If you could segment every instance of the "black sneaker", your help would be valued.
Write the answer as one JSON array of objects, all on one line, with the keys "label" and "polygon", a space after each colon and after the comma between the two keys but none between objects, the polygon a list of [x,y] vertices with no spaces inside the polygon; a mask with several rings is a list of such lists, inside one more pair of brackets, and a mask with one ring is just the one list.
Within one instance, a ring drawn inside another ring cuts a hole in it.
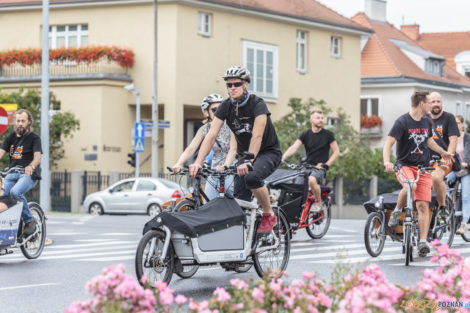
[{"label": "black sneaker", "polygon": [[394,209],[391,214],[389,219],[388,226],[392,228],[398,226],[400,218],[401,218],[401,209]]},{"label": "black sneaker", "polygon": [[430,250],[429,246],[427,242],[420,242],[422,241],[418,242],[418,248],[419,256],[422,257],[426,257],[429,252],[430,254]]},{"label": "black sneaker", "polygon": [[23,234],[26,238],[27,237],[31,235],[35,232],[36,228],[36,224],[37,224],[34,218],[29,223],[25,223],[25,225],[23,229]]}]

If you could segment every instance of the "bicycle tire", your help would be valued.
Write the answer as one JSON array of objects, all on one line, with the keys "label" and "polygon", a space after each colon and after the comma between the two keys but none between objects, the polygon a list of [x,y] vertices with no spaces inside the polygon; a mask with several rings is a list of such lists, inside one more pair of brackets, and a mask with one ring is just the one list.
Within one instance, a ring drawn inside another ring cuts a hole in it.
[{"label": "bicycle tire", "polygon": [[[373,257],[380,255],[383,250],[385,242],[386,236],[385,238],[385,233],[380,233],[380,229],[383,222],[381,213],[376,212],[372,212],[368,217],[366,221],[364,233],[364,240],[367,252]],[[377,248],[373,249],[371,240],[374,236],[378,239],[376,244]]]},{"label": "bicycle tire", "polygon": [[[264,251],[260,253],[253,251],[252,257],[257,274],[262,277],[268,272],[275,274],[276,278],[281,277],[288,264],[290,253],[290,244],[289,225],[281,210],[279,211],[278,218],[278,223],[274,226],[273,231],[280,241],[279,247],[275,249]],[[266,257],[267,253],[269,253],[272,252],[274,256],[277,260],[273,260],[273,258],[267,262],[269,266],[265,266],[262,258]],[[259,242],[259,238],[258,235],[254,246],[257,247]],[[279,262],[279,253],[283,253],[282,258]],[[275,263],[276,268],[270,267]],[[275,213],[278,213],[275,208]],[[255,230],[255,236],[257,235]]]},{"label": "bicycle tire", "polygon": [[[182,264],[183,271],[179,271],[175,270],[176,275],[180,277],[181,278],[186,279],[191,277],[195,275],[199,268],[199,265],[188,265],[186,266]],[[184,207],[184,211],[189,210],[193,210],[197,209],[196,206],[195,201],[194,201],[186,199],[181,201],[175,206],[174,211],[175,212],[181,212]]]},{"label": "bicycle tire", "polygon": [[[324,216],[320,220],[320,224],[316,221],[306,228],[308,235],[313,239],[321,239],[328,231],[331,220],[331,206],[329,201],[326,200],[321,202],[322,208],[321,214]],[[307,223],[309,224],[311,219],[310,216],[310,211],[315,204],[310,204],[309,211],[307,217]],[[316,217],[316,213],[312,218],[315,219]]]},{"label": "bicycle tire", "polygon": [[462,239],[467,242],[470,242],[470,236],[468,231],[468,229],[466,233],[461,235]]},{"label": "bicycle tire", "polygon": [[405,243],[405,266],[409,266],[409,264],[412,260],[412,251],[411,232],[411,227],[412,226],[409,225],[405,226],[404,238],[405,240],[404,245]]},{"label": "bicycle tire", "polygon": [[32,214],[36,221],[37,225],[38,233],[25,243],[20,248],[24,256],[28,259],[34,259],[38,258],[41,254],[44,248],[46,236],[46,229],[45,216],[43,211],[39,204],[34,202],[28,203]]},{"label": "bicycle tire", "polygon": [[[169,284],[171,280],[174,269],[174,253],[172,244],[170,243],[164,263],[158,265],[154,263],[156,258],[154,252],[161,253],[163,252],[163,246],[166,235],[163,231],[157,230],[151,230],[144,235],[139,242],[136,253],[135,262],[135,270],[138,281],[142,284],[141,279],[144,274],[145,274],[151,283],[161,280]],[[144,256],[147,246],[155,238],[156,241],[155,246],[155,251],[147,251],[147,255],[145,258]],[[161,278],[157,275],[162,273],[165,271]],[[151,256],[149,260],[149,253],[153,253]],[[144,269],[148,269],[148,272],[144,272]]]},{"label": "bicycle tire", "polygon": [[[449,208],[450,216],[442,224],[439,217],[440,211],[439,207],[435,216],[434,228],[439,227],[440,229],[433,233],[433,238],[438,239],[444,244],[446,244],[451,247],[456,230],[455,223],[454,207],[452,201],[449,197],[446,197],[446,208]],[[444,235],[448,236],[443,241]],[[444,228],[441,227],[444,226]]]}]

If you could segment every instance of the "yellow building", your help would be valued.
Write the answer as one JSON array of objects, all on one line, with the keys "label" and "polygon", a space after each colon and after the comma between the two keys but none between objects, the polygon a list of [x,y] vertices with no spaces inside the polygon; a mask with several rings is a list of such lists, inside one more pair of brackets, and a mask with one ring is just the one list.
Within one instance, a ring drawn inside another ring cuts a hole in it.
[{"label": "yellow building", "polygon": [[[294,0],[158,0],[158,90],[159,118],[170,121],[170,129],[160,130],[159,168],[173,164],[193,135],[202,117],[199,104],[205,95],[212,93],[227,94],[222,76],[226,68],[233,65],[247,66],[252,74],[251,91],[266,99],[274,121],[287,112],[287,103],[291,97],[323,99],[333,108],[342,107],[351,116],[353,124],[359,129],[360,73],[360,37],[369,35],[371,31],[314,1]],[[65,145],[66,155],[59,165],[59,170],[92,170],[129,172],[133,170],[127,163],[127,154],[133,151],[132,127],[135,121],[135,97],[122,87],[132,82],[141,89],[142,119],[151,119],[151,110],[153,86],[154,2],[147,0],[51,0],[49,37],[52,48],[78,46],[116,46],[132,50],[135,55],[134,67],[122,68],[115,62],[101,61],[89,64],[77,64],[73,62],[52,63],[50,88],[61,102],[61,111],[72,111],[80,121],[82,127]],[[15,49],[40,48],[42,15],[40,0],[0,0],[0,52]],[[3,65],[0,74],[0,88],[7,93],[21,86],[40,88],[40,67],[36,66]],[[141,161],[148,156],[151,143],[147,137]],[[141,166],[141,172],[150,172],[150,161]]]}]

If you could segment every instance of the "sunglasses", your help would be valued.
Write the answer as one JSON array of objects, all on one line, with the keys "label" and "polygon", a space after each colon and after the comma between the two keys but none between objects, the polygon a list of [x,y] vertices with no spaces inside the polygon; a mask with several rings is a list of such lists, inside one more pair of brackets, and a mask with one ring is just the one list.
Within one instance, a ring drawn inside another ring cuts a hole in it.
[{"label": "sunglasses", "polygon": [[218,107],[214,108],[211,108],[211,111],[214,113],[217,111]]},{"label": "sunglasses", "polygon": [[227,88],[238,87],[242,86],[245,83],[243,82],[236,82],[234,83],[226,83]]}]

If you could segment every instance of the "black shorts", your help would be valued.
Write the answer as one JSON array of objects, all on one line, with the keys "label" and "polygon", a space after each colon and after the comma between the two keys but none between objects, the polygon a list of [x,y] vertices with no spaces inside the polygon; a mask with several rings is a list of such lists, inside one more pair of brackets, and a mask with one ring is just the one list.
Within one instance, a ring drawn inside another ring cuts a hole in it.
[{"label": "black shorts", "polygon": [[244,200],[251,201],[252,194],[251,193],[251,189],[256,189],[264,186],[264,180],[269,176],[276,170],[279,165],[281,161],[282,155],[280,151],[269,151],[258,154],[256,158],[253,165],[253,171],[250,171],[249,174],[241,177],[235,174],[235,194],[234,192],[235,197]]},{"label": "black shorts", "polygon": [[310,176],[311,176],[315,178],[318,184],[320,184],[320,185],[324,183],[324,179],[326,178],[326,171],[327,170],[323,169],[314,168],[310,173],[309,177]]}]

